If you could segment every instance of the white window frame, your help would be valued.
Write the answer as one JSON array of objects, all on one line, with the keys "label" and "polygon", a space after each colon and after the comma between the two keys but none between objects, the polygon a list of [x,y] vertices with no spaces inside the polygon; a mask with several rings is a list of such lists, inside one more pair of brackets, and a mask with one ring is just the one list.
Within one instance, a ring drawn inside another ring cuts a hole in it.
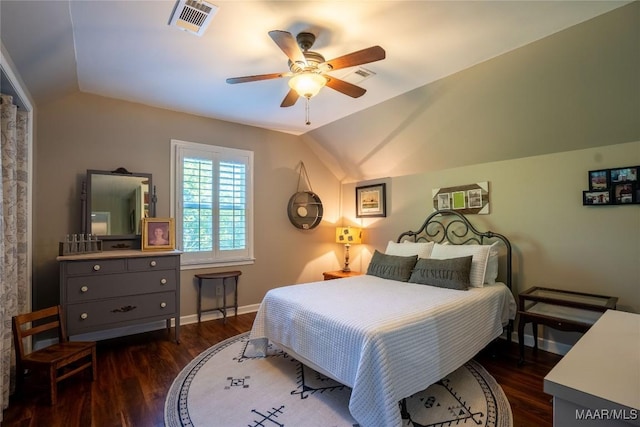
[{"label": "white window frame", "polygon": [[[254,256],[253,181],[253,161],[254,155],[253,151],[237,149],[171,139],[171,193],[170,197],[171,215],[175,219],[176,229],[176,246],[177,250],[183,250],[183,223],[182,219],[183,207],[183,195],[182,168],[185,155],[200,155],[204,158],[211,158],[214,162],[214,169],[218,169],[216,164],[222,161],[237,161],[243,163],[247,166],[246,186],[246,249],[237,251],[219,251],[218,237],[214,235],[214,246],[213,251],[199,252],[183,252],[181,259],[182,269],[189,269],[253,264],[255,260]],[[214,230],[217,230],[216,217],[215,212],[213,216]],[[218,204],[215,200],[214,206]]]}]

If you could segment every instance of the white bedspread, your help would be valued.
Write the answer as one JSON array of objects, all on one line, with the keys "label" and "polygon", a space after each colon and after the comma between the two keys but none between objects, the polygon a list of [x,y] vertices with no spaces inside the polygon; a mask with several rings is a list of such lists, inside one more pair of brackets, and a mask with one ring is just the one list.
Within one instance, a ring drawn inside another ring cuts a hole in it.
[{"label": "white bedspread", "polygon": [[515,317],[516,303],[510,291],[503,283],[461,291],[394,281],[366,275],[355,277],[283,287],[269,291],[260,306],[250,336],[257,353],[264,352],[267,340],[291,350],[318,367],[326,374],[353,388],[349,406],[352,416],[364,427],[380,427],[401,426],[401,420],[398,403],[402,399],[422,390],[464,364],[502,332],[503,324]]}]

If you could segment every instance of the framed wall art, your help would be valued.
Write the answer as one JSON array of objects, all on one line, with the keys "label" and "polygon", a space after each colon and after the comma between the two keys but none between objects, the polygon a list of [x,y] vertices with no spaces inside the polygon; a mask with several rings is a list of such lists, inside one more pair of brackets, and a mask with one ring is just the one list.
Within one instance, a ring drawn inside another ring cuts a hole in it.
[{"label": "framed wall art", "polygon": [[452,187],[432,189],[433,205],[436,210],[448,209],[452,209],[464,214],[488,214],[490,205],[489,182],[478,182],[478,183],[463,185]]},{"label": "framed wall art", "polygon": [[441,193],[437,194],[437,208],[438,210],[445,209],[451,209],[450,198],[450,193]]},{"label": "framed wall art", "polygon": [[593,191],[583,191],[583,205],[609,205],[611,202],[611,195],[609,190],[595,190]]},{"label": "framed wall art", "polygon": [[615,204],[630,204],[635,202],[635,188],[634,184],[630,183],[621,183],[613,185],[613,196]]},{"label": "framed wall art", "polygon": [[589,171],[589,190],[593,191],[598,190],[603,190],[609,188],[610,183],[609,174],[609,170],[604,169],[606,170]]},{"label": "framed wall art", "polygon": [[466,207],[465,191],[455,191],[451,193],[452,197],[452,208],[456,210],[463,209],[467,208]]},{"label": "framed wall art", "polygon": [[638,172],[639,166],[634,167],[629,167],[610,169],[610,180],[612,185],[622,183],[638,182]]},{"label": "framed wall art", "polygon": [[356,187],[356,217],[360,218],[367,217],[386,217],[386,184],[383,183],[378,184]]},{"label": "framed wall art", "polygon": [[175,249],[175,227],[173,218],[143,218],[142,223],[142,250],[171,250]]},{"label": "framed wall art", "polygon": [[589,190],[583,192],[583,205],[590,206],[623,205],[630,204],[640,204],[640,189],[638,179],[638,174],[640,171],[640,166],[629,166],[615,168],[596,170],[588,172],[589,186]]}]

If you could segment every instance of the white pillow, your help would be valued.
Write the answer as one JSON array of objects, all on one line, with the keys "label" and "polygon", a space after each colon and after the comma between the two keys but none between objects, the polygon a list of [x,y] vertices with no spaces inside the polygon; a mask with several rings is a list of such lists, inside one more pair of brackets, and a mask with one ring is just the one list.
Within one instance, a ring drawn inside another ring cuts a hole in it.
[{"label": "white pillow", "polygon": [[435,243],[432,242],[410,242],[406,241],[402,243],[398,243],[391,241],[389,241],[384,254],[399,256],[412,256],[416,255],[420,258],[429,258]]},{"label": "white pillow", "polygon": [[488,260],[484,279],[484,283],[489,284],[495,284],[497,279],[499,266],[498,261],[498,253],[499,255],[498,244],[500,242],[495,242],[490,245]]},{"label": "white pillow", "polygon": [[438,259],[445,259],[462,257],[467,256],[472,256],[472,261],[470,275],[470,285],[473,287],[482,287],[485,282],[485,276],[491,245],[451,245],[435,244],[431,253],[431,258]]}]

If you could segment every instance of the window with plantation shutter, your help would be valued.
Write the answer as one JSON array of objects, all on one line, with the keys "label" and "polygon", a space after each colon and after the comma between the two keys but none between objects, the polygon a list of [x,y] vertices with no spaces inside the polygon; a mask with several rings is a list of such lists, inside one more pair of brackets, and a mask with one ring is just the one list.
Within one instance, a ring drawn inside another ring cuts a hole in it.
[{"label": "window with plantation shutter", "polygon": [[253,262],[252,233],[253,220],[252,215],[253,190],[252,185],[253,152],[216,146],[173,140],[172,145],[173,161],[172,180],[174,187],[172,203],[172,213],[176,220],[177,247],[183,251],[182,264],[201,267],[205,265],[235,265]]}]

